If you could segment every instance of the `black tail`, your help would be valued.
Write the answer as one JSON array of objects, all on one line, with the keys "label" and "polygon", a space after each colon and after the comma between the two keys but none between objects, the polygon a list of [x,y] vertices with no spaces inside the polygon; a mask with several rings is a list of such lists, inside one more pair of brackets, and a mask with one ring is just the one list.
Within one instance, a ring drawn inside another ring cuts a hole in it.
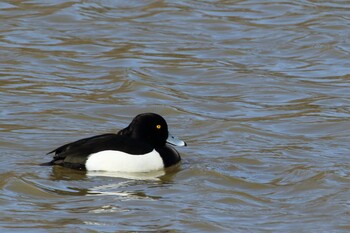
[{"label": "black tail", "polygon": [[51,161],[49,162],[39,164],[39,166],[53,166],[53,162]]}]

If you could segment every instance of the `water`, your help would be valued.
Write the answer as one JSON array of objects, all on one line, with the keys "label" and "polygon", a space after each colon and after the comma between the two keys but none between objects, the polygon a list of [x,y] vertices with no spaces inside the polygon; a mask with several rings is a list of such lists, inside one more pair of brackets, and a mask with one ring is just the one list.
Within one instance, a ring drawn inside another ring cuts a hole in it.
[{"label": "water", "polygon": [[[349,216],[350,178],[349,174],[350,98],[349,90],[350,60],[350,3],[346,1],[253,1],[78,1],[34,1],[4,1],[0,3],[0,106],[0,166],[0,226],[3,232],[220,232],[346,232],[350,231]],[[58,167],[38,167],[39,163],[49,161],[50,157],[46,153],[62,144],[88,136],[117,131],[127,125],[135,115],[142,112],[155,112],[163,115],[168,122],[171,133],[186,141],[189,147],[178,149],[183,159],[182,165],[167,172],[125,176],[105,173],[86,173]]]}]

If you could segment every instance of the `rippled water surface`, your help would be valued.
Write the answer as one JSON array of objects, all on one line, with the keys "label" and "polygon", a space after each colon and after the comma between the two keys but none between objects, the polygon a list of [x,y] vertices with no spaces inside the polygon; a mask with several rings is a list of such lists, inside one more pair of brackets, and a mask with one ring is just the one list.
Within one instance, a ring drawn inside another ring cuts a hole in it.
[{"label": "rippled water surface", "polygon": [[[174,1],[148,0],[112,1],[104,0],[82,1],[19,1],[0,2],[0,166],[0,227],[3,232],[149,232],[350,232],[350,54],[350,1],[281,1]],[[86,173],[58,167],[39,167],[39,163],[49,161],[51,156],[45,154],[59,145],[88,136],[117,131],[127,125],[135,115],[142,112],[155,112],[164,116],[173,134],[187,141],[188,147],[178,149],[183,159],[181,166],[162,173],[120,175],[104,173]]]}]

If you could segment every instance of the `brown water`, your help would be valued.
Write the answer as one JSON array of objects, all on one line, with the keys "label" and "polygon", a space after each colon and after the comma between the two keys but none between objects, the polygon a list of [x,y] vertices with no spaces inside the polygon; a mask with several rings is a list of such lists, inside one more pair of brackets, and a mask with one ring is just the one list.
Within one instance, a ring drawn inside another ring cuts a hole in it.
[{"label": "brown water", "polygon": [[[350,88],[350,1],[257,1],[146,1],[142,0],[118,1],[99,0],[89,1],[33,1],[1,1],[0,6],[0,147],[0,222],[1,232],[116,232],[121,231],[204,232],[350,232]],[[164,174],[145,174],[133,177],[104,173],[85,173],[57,167],[40,167],[36,165],[51,159],[45,153],[64,143],[102,133],[115,132],[126,126],[136,114],[151,111],[163,115],[168,122],[172,133],[187,141],[188,148],[178,148],[183,158],[183,165]]]}]

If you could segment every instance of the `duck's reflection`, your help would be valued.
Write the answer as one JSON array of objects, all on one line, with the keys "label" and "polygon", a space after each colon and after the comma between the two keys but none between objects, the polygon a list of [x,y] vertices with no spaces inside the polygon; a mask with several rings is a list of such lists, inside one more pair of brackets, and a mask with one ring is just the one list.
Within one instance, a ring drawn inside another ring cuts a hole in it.
[{"label": "duck's reflection", "polygon": [[162,170],[147,172],[137,172],[133,173],[129,172],[119,172],[97,171],[85,171],[72,169],[59,166],[53,166],[52,171],[50,175],[50,180],[85,180],[91,177],[111,177],[124,179],[141,180],[150,180],[169,181],[169,178],[173,175],[179,170],[179,166],[178,165]]},{"label": "duck's reflection", "polygon": [[75,170],[58,166],[53,166],[50,176],[50,180],[55,181],[56,187],[40,187],[45,189],[48,191],[61,195],[75,195],[86,196],[101,195],[116,196],[123,199],[160,199],[161,197],[154,195],[146,194],[146,191],[151,191],[153,187],[165,186],[171,184],[173,176],[181,169],[177,166],[162,170],[144,173],[128,173],[114,172],[92,171],[83,171]]},{"label": "duck's reflection", "polygon": [[87,172],[85,171],[77,170],[66,168],[59,166],[53,166],[50,175],[50,180],[56,181],[67,180],[72,180],[70,181],[79,180],[84,180],[87,178],[86,174]]},{"label": "duck's reflection", "polygon": [[128,179],[135,180],[162,180],[159,178],[163,176],[167,173],[166,172],[165,170],[158,170],[160,171],[155,171],[143,173],[133,173],[119,172],[115,172],[95,171],[90,171],[86,172],[86,175],[89,177],[112,177]]}]

